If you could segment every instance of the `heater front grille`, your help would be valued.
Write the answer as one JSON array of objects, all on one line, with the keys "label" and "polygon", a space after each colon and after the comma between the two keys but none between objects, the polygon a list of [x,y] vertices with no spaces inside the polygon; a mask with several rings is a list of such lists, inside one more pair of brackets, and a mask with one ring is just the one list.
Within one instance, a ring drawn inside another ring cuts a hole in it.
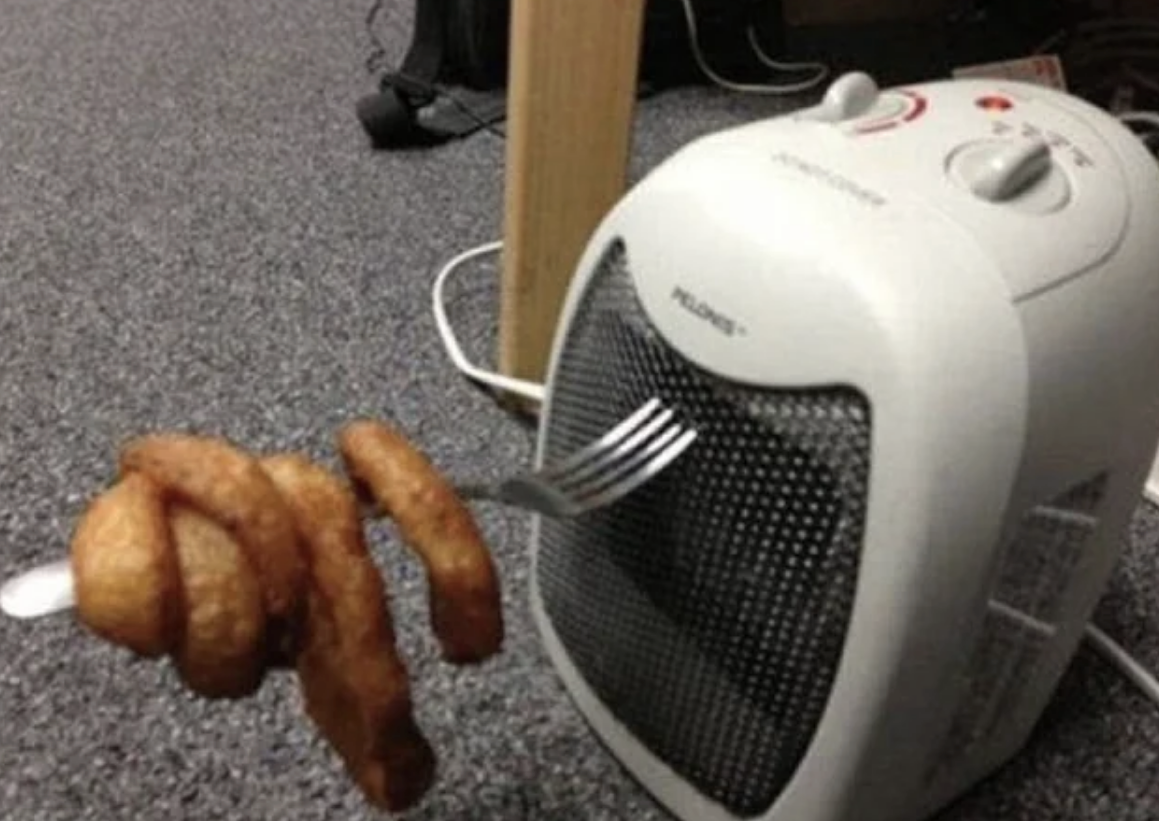
[{"label": "heater front grille", "polygon": [[541,521],[536,574],[544,611],[571,660],[590,689],[639,742],[707,797],[743,817],[767,810],[798,767],[820,722],[843,650],[857,582],[870,466],[870,413],[866,398],[852,389],[784,390],[753,389],[721,380],[690,365],[665,342],[647,320],[632,285],[624,245],[611,245],[587,290],[564,343],[545,429],[545,458],[549,462],[592,440],[651,396],[659,396],[700,432],[697,441],[672,468],[617,504],[575,519]]}]

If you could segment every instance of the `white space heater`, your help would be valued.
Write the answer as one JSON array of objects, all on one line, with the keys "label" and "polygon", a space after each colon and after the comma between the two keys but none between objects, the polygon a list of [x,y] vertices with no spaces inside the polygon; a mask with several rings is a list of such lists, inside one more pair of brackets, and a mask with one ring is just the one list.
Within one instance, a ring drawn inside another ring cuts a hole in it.
[{"label": "white space heater", "polygon": [[858,73],[840,78],[817,107],[699,139],[630,190],[595,231],[570,288],[552,354],[537,457],[541,463],[584,445],[651,396],[659,396],[701,435],[670,470],[612,507],[572,520],[540,520],[534,534],[533,608],[553,663],[600,740],[659,802],[684,821],[900,821],[927,817],[1008,759],[1023,745],[1073,654],[1115,562],[1159,440],[1159,177],[1154,160],[1125,126],[1092,106],[1045,88],[1000,81],[962,80],[885,90]]}]

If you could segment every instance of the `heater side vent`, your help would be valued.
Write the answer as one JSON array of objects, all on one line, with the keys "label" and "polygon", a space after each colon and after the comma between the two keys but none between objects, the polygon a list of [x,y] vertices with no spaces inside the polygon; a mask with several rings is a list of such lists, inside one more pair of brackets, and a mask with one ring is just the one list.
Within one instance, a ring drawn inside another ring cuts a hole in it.
[{"label": "heater side vent", "polygon": [[1018,709],[1022,683],[1032,678],[1042,654],[1054,636],[1067,591],[1089,541],[1097,529],[1100,504],[1105,494],[1107,474],[1101,473],[1026,511],[1005,553],[967,672],[967,687],[939,756],[935,756],[929,778],[936,779],[959,766],[1000,731],[1009,716]]}]

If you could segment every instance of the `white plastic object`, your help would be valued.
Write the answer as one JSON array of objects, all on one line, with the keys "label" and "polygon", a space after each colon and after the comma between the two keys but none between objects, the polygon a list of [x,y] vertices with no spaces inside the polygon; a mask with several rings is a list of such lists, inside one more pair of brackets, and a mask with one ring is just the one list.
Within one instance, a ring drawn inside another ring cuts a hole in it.
[{"label": "white plastic object", "polygon": [[948,174],[953,181],[985,202],[1000,204],[1008,208],[1031,215],[1045,215],[1061,210],[1070,202],[1072,192],[1067,173],[1054,161],[1042,140],[1021,140],[1015,141],[988,139],[958,147],[951,155],[948,164]]},{"label": "white plastic object", "polygon": [[502,242],[496,241],[466,251],[452,258],[436,275],[432,290],[432,308],[438,331],[447,353],[455,367],[467,377],[481,384],[539,403],[543,400],[544,386],[540,383],[499,374],[476,366],[467,358],[460,345],[447,315],[444,294],[447,280],[463,265],[480,257],[499,253],[502,249]]},{"label": "white plastic object", "polygon": [[1135,123],[1147,125],[1152,127],[1159,128],[1159,112],[1147,111],[1125,111],[1118,114],[1120,120],[1127,123]]},{"label": "white plastic object", "polygon": [[902,95],[895,93],[880,93],[872,105],[859,115],[858,119],[864,120],[870,123],[885,122],[901,117],[911,111],[913,106],[912,100]]},{"label": "white plastic object", "polygon": [[806,114],[809,118],[829,122],[837,122],[857,118],[869,112],[878,100],[880,92],[876,82],[869,75],[862,72],[852,72],[841,76],[831,83],[819,105]]},{"label": "white plastic object", "polygon": [[70,564],[66,559],[35,568],[6,582],[0,589],[0,609],[7,615],[15,618],[26,619],[48,615],[68,609],[75,605],[75,594]]},{"label": "white plastic object", "polygon": [[1159,680],[1121,646],[1095,625],[1089,623],[1085,632],[1088,641],[1094,649],[1116,668],[1152,702],[1159,706]]},{"label": "white plastic object", "polygon": [[1145,493],[1148,499],[1154,504],[1159,505],[1159,454],[1157,454],[1152,466],[1145,485]]},{"label": "white plastic object", "polygon": [[693,0],[681,0],[693,57],[703,74],[721,88],[740,93],[778,96],[799,93],[812,89],[824,81],[831,74],[828,66],[822,63],[810,62],[783,62],[774,60],[767,55],[760,46],[754,29],[750,27],[747,32],[750,46],[758,60],[774,70],[795,71],[811,71],[811,76],[795,82],[773,83],[742,83],[731,80],[717,73],[709,63],[701,45],[697,13]]},{"label": "white plastic object", "polygon": [[955,160],[955,169],[969,189],[980,198],[994,202],[1000,202],[1008,200],[1043,178],[1051,169],[1051,154],[1049,146],[1042,138],[986,141],[956,155]]},{"label": "white plastic object", "polygon": [[[807,752],[776,800],[752,817],[755,821],[915,821],[927,818],[1009,760],[1026,742],[1078,647],[1114,567],[1159,437],[1159,292],[1159,175],[1153,158],[1132,132],[1105,111],[1054,89],[1003,80],[967,79],[911,86],[901,91],[923,102],[920,111],[887,129],[862,131],[824,113],[865,111],[853,104],[777,117],[704,137],[685,147],[628,191],[593,232],[569,287],[550,360],[537,459],[554,431],[568,428],[563,393],[555,391],[563,355],[609,246],[621,241],[634,295],[662,345],[698,372],[748,388],[856,387],[868,398],[873,414],[873,465],[857,592],[837,674]],[[1035,666],[1018,669],[991,735],[945,769],[935,767],[957,709],[966,702],[970,649],[981,633],[1006,538],[1027,514],[1098,476],[1107,479],[1096,521],[1048,625]],[[583,675],[586,661],[573,653],[554,626],[533,571],[532,609],[550,659],[578,708],[610,751],[676,817],[690,821],[735,820],[633,734],[616,704],[602,701]],[[1048,142],[1052,167],[1031,189],[1062,176],[1073,195],[1052,209],[1028,210],[1026,188],[1008,198],[982,198],[947,172],[947,162],[963,147],[1016,136]],[[630,665],[637,643],[618,643],[613,632],[598,657]],[[1008,111],[985,110],[977,101],[996,94],[1012,101]],[[613,399],[585,382],[594,403]],[[744,455],[725,454],[716,464],[745,463]],[[691,693],[688,710],[713,712]],[[533,569],[541,560],[537,538],[531,547]],[[677,726],[679,716],[661,716],[658,725]],[[585,591],[556,581],[555,590]]]}]

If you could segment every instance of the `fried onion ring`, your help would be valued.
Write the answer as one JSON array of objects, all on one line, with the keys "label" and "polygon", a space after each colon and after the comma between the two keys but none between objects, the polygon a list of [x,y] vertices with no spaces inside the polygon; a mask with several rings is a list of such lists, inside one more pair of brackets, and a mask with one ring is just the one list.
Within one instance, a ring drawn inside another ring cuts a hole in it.
[{"label": "fried onion ring", "polygon": [[208,698],[239,698],[257,691],[271,666],[293,666],[301,686],[305,712],[333,748],[369,804],[394,812],[416,805],[434,781],[437,761],[416,720],[407,666],[397,651],[386,583],[370,555],[362,527],[358,488],[370,494],[383,513],[393,517],[406,544],[423,562],[429,580],[431,621],[445,658],[453,663],[476,663],[498,651],[503,641],[501,595],[491,556],[469,511],[424,455],[386,425],[366,422],[349,425],[338,437],[342,456],[353,483],[300,455],[251,456],[224,439],[183,434],[152,434],[130,440],[120,452],[118,481],[86,507],[72,536],[71,555],[79,620],[96,635],[148,657],[170,656],[180,678],[191,691]]},{"label": "fried onion ring", "polygon": [[445,659],[456,664],[477,663],[500,651],[504,636],[500,588],[491,556],[473,516],[451,486],[422,454],[395,430],[379,421],[360,420],[349,423],[339,432],[338,446],[348,474],[363,493],[368,494],[387,516],[394,520],[405,543],[422,560],[428,577],[430,617]]},{"label": "fried onion ring", "polygon": [[238,698],[253,694],[261,684],[265,670],[263,650],[266,626],[261,587],[245,553],[227,530],[195,509],[179,503],[170,507],[169,516],[180,572],[185,618],[180,642],[174,654],[175,665],[186,685],[195,692],[210,698]]},{"label": "fried onion ring", "polygon": [[165,655],[174,646],[181,618],[178,570],[159,488],[147,478],[136,474],[127,476],[91,502],[78,521],[73,534],[70,559],[80,620],[99,637],[149,658]]},{"label": "fried onion ring", "polygon": [[371,803],[393,811],[409,807],[428,789],[435,773],[435,755],[414,720],[407,669],[397,653],[385,584],[366,547],[357,500],[350,488],[327,470],[296,454],[264,458],[261,464],[288,503],[306,546],[313,581],[302,649],[297,666],[308,713],[326,735]]},{"label": "fried onion ring", "polygon": [[245,552],[260,581],[267,614],[274,619],[293,621],[305,598],[307,575],[298,537],[283,499],[255,459],[223,439],[176,433],[146,435],[128,442],[121,451],[120,466],[123,473],[142,473],[154,480],[168,495],[193,507],[229,530]]}]

